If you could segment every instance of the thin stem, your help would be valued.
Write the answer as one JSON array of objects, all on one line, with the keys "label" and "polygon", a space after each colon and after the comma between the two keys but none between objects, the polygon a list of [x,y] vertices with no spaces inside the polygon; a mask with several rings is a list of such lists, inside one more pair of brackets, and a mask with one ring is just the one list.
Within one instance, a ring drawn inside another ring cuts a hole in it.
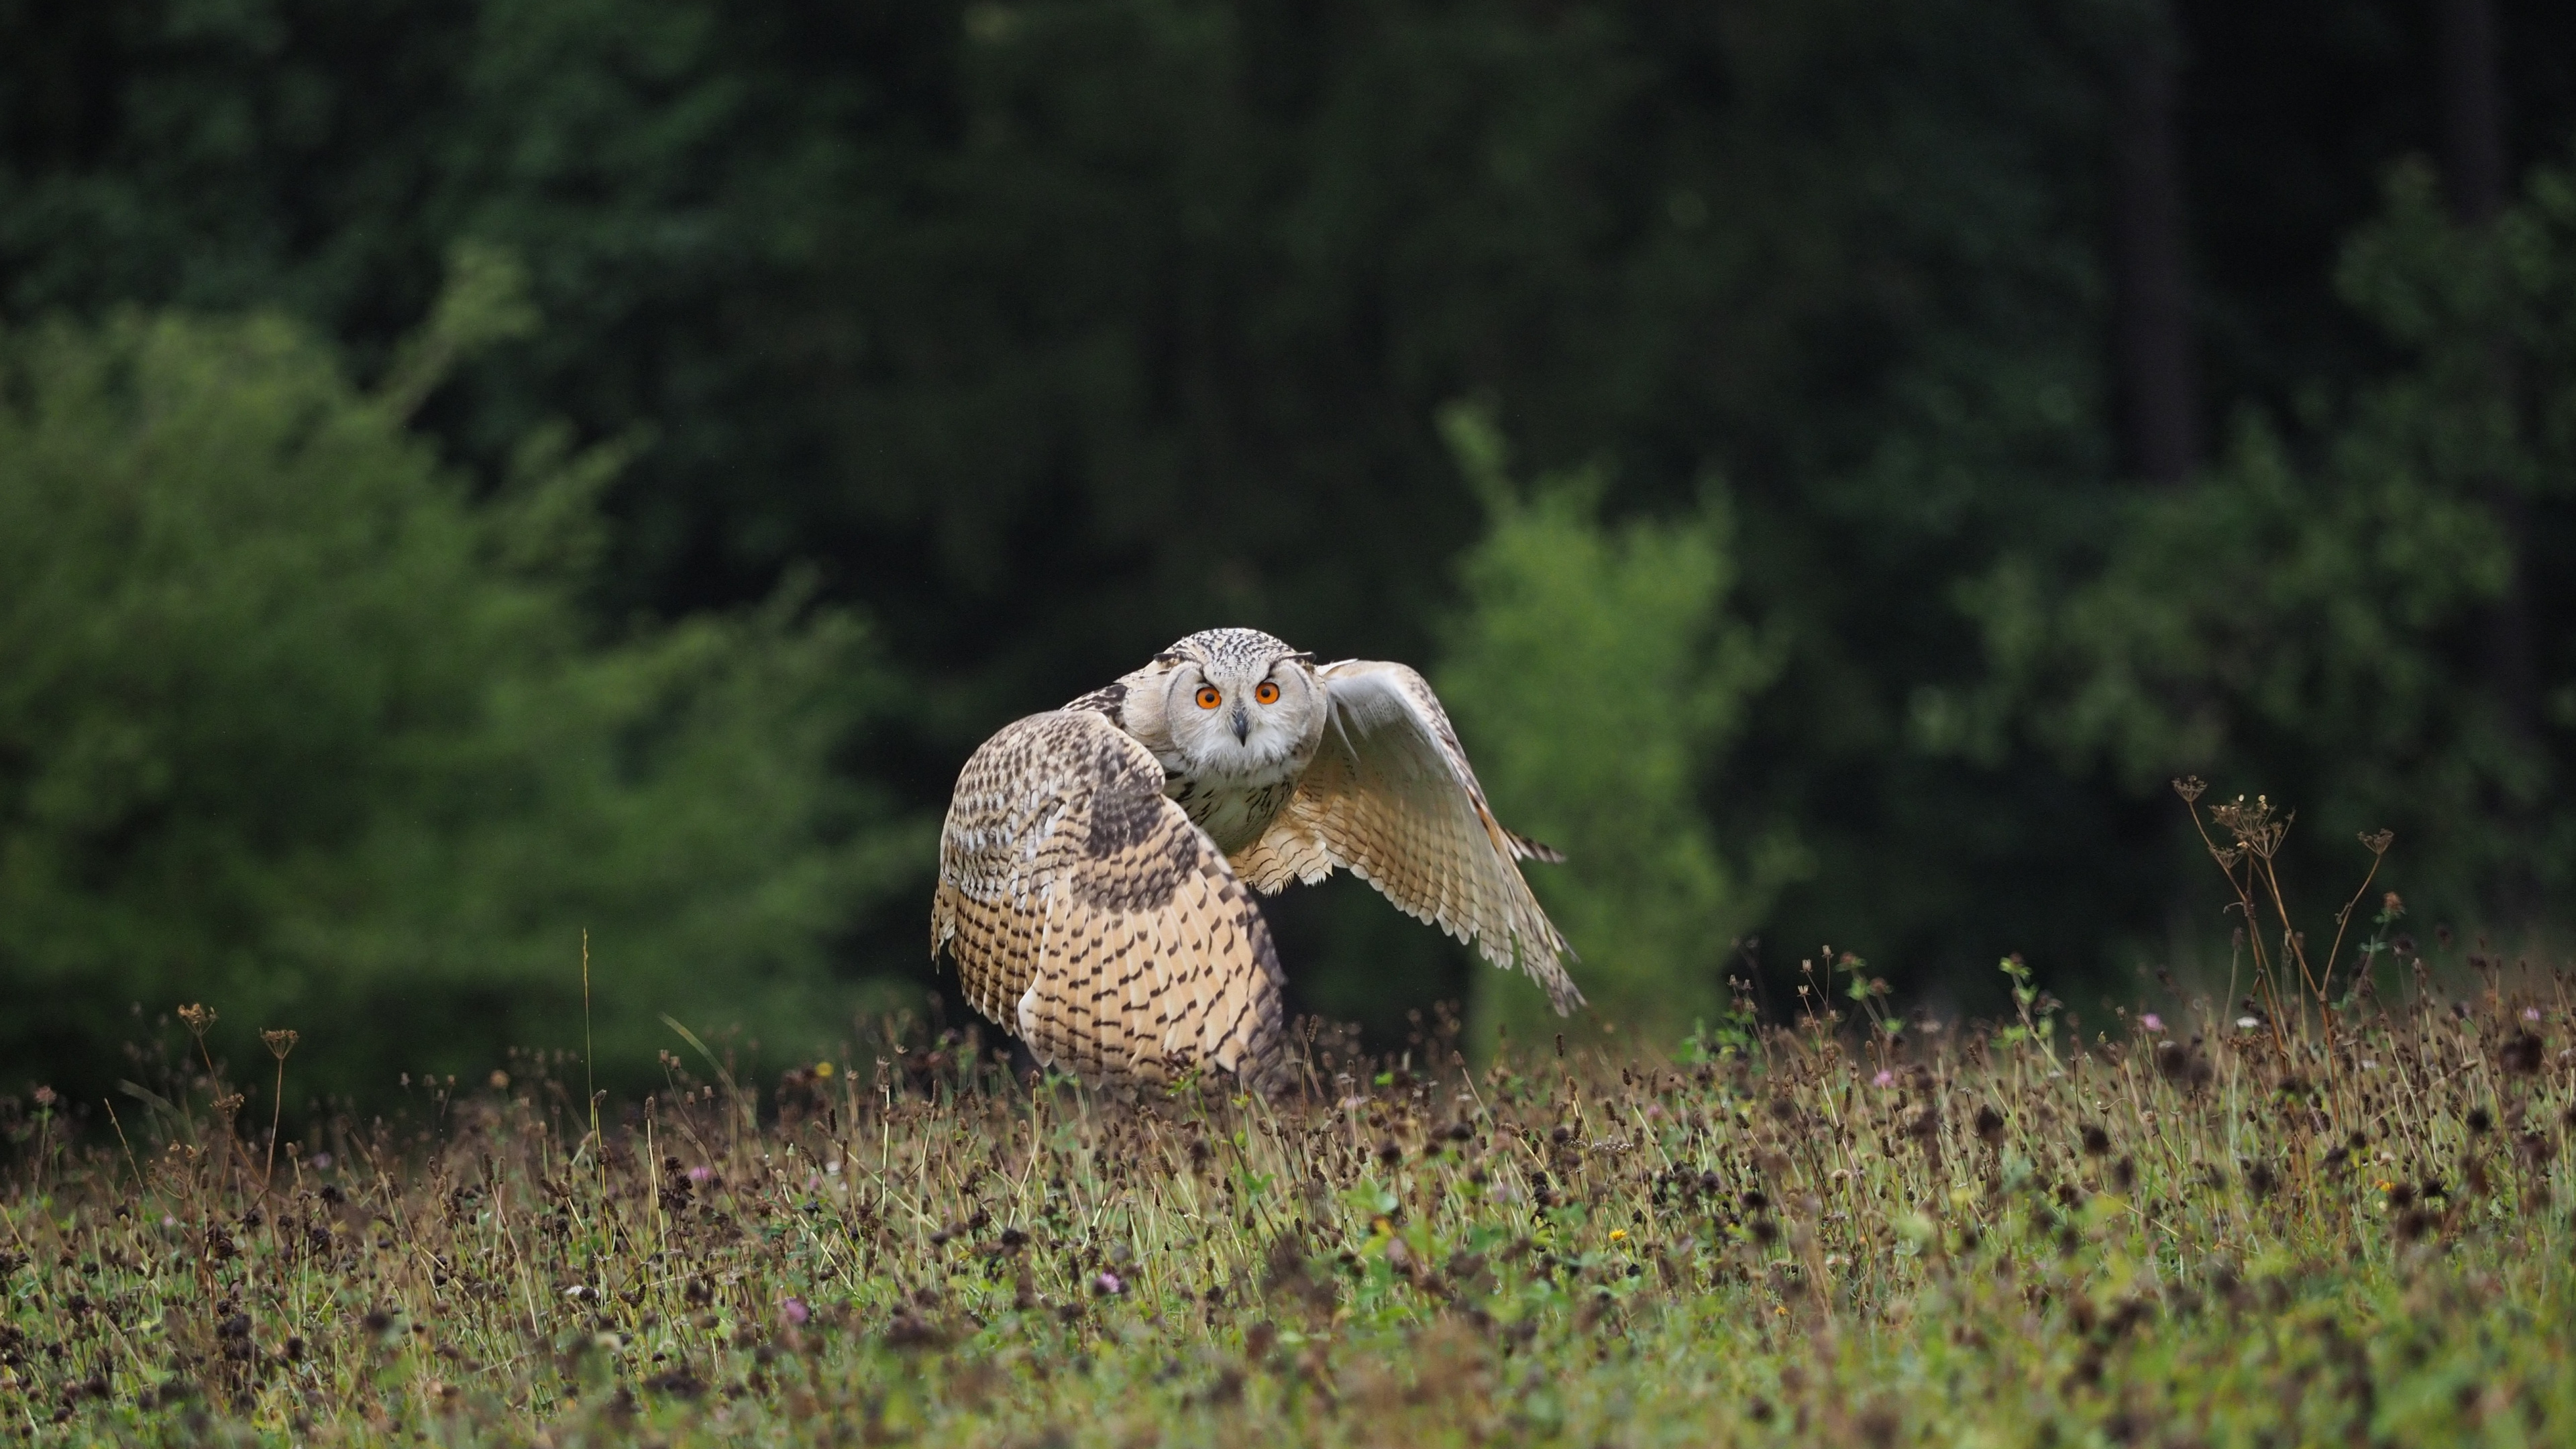
[{"label": "thin stem", "polygon": [[272,1127],[263,1169],[262,1194],[265,1198],[269,1192],[280,1125],[282,1118],[282,1102],[283,1056],[278,1056],[276,1063],[276,1074],[272,1108]]},{"label": "thin stem", "polygon": [[2337,916],[2337,929],[2325,974],[2330,982],[2334,962],[2340,959],[2340,948],[2348,927],[2351,915],[2368,891],[2375,877],[2378,866],[2384,859],[2384,852],[2374,850],[2372,862],[2363,882]]},{"label": "thin stem", "polygon": [[599,1101],[593,1074],[594,1051],[592,1041],[590,976],[590,956],[586,926],[581,932],[581,967],[584,1009],[584,1059],[586,1099],[588,1108],[591,1148],[605,1193],[604,1143],[601,1138],[598,1105]]}]

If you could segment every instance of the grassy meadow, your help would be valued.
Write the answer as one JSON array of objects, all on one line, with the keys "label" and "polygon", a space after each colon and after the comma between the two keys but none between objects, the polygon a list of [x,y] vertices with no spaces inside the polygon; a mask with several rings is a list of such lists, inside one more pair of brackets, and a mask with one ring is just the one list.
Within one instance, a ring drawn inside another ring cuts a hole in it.
[{"label": "grassy meadow", "polygon": [[6,1204],[0,1407],[11,1432],[47,1442],[1409,1443],[2549,1444],[2576,1441],[2576,1292],[2571,1292],[2566,981],[2401,992],[2296,1024],[2200,1008],[2078,1035],[2041,992],[2004,1028],[1888,1021],[1852,962],[1853,1017],[1761,1032],[1743,1014],[1668,1057],[1524,1049],[1471,1069],[1444,1014],[1393,1060],[1362,1060],[1336,1035],[1307,1031],[1300,1088],[1265,1102],[1205,1081],[1138,1100],[1013,1075],[974,1035],[905,1033],[753,1087],[701,1052],[665,1057],[669,1089],[591,1124],[577,1058],[519,1059],[484,1083],[421,1083],[410,1119],[338,1122],[272,1152],[253,1095],[173,1061],[120,1105],[109,1140],[64,1145],[50,1104],[20,1108]]}]

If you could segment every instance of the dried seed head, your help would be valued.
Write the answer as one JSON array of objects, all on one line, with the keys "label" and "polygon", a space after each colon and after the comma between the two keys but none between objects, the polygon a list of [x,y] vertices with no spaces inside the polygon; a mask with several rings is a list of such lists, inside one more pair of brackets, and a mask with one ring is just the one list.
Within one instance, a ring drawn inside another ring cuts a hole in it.
[{"label": "dried seed head", "polygon": [[2171,783],[2174,790],[2186,804],[2194,803],[2206,790],[2206,783],[2196,776],[2188,776],[2175,779]]},{"label": "dried seed head", "polygon": [[2499,1062],[2509,1071],[2517,1075],[2530,1075],[2538,1072],[2543,1062],[2544,1048],[2541,1038],[2526,1030],[2518,1031],[2501,1046],[2498,1053]]},{"label": "dried seed head", "polygon": [[282,1062],[291,1052],[299,1041],[299,1033],[292,1029],[268,1029],[261,1032],[262,1040],[274,1058]]},{"label": "dried seed head", "polygon": [[177,1015],[194,1035],[201,1038],[217,1020],[217,1015],[212,1009],[196,1003],[180,1006]]}]

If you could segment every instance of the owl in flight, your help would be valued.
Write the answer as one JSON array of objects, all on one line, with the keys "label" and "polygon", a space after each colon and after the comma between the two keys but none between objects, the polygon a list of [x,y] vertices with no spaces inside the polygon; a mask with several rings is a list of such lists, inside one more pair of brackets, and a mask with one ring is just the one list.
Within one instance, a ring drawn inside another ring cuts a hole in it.
[{"label": "owl in flight", "polygon": [[1406,912],[1475,945],[1496,965],[1526,970],[1564,1015],[1584,1000],[1558,959],[1572,953],[1523,880],[1517,861],[1562,857],[1497,822],[1441,706],[1420,674],[1398,663],[1352,660],[1323,665],[1264,632],[1225,628],[1190,635],[1108,687],[1004,727],[963,766],[943,829],[930,947],[953,958],[973,1007],[1023,1038],[1041,1061],[1110,1081],[1158,1082],[1205,1064],[1264,1085],[1278,1074],[1283,1023],[1281,967],[1253,896],[1350,869]]}]

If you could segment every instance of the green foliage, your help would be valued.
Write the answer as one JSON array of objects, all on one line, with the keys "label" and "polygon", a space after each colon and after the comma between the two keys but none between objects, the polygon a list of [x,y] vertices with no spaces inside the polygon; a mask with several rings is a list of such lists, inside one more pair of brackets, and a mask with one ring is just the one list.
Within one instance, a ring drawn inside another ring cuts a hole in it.
[{"label": "green foliage", "polygon": [[[538,421],[562,416],[589,438],[650,437],[611,495],[609,605],[671,612],[757,597],[809,560],[829,597],[863,605],[914,691],[898,747],[870,759],[907,803],[935,809],[962,759],[998,722],[1096,686],[1174,636],[1222,620],[1259,625],[1326,654],[1427,661],[1481,519],[1433,424],[1443,402],[1490,393],[1535,469],[1606,458],[1617,479],[1604,516],[1687,513],[1709,472],[1735,481],[1744,608],[1792,639],[1729,808],[1799,822],[1837,867],[1800,885],[1790,914],[1835,940],[1866,919],[1890,963],[1991,959],[1974,927],[2021,840],[1927,848],[1956,772],[1904,750],[1906,692],[1973,657],[1974,632],[1923,600],[2100,464],[2092,14],[1983,3],[1427,0],[1323,8],[1284,0],[891,0],[863,5],[733,5],[710,0],[269,0],[243,5],[107,0],[51,18],[0,6],[0,50],[46,83],[0,105],[0,311],[17,319],[138,302],[291,308],[375,377],[434,293],[451,243],[479,237],[524,256],[546,329],[467,365],[419,414],[460,457],[492,470]],[[1387,1024],[1466,980],[1442,940],[1357,899],[1347,913],[1283,903],[1321,929],[1291,967],[1309,1004]]]},{"label": "green foliage", "polygon": [[2576,179],[2560,168],[2537,172],[2525,201],[2487,229],[2463,229],[2447,218],[2430,173],[2412,167],[2396,174],[2386,217],[2351,243],[2341,271],[2344,295],[2405,352],[2404,366],[2336,408],[2314,407],[2314,444],[2295,446],[2271,420],[2249,415],[2224,461],[2185,489],[2128,500],[2086,576],[2070,581],[2024,555],[1962,592],[1985,629],[1996,677],[1975,705],[1926,709],[1926,729],[1950,747],[1999,760],[2021,730],[2071,765],[2103,764],[2133,792],[2154,793],[2171,776],[2199,771],[2312,801],[2314,822],[2338,838],[2390,826],[2399,837],[2393,876],[2445,914],[2530,911],[2576,882],[2576,833],[2548,803],[2565,777],[2572,694],[2537,695],[2575,663],[2559,638],[2534,639],[2539,679],[2518,683],[2505,672],[2511,631],[2552,615],[2559,593],[2528,548],[2534,518],[2564,505],[2576,474]]},{"label": "green foliage", "polygon": [[[1488,530],[1460,564],[1467,606],[1452,628],[1434,684],[1470,746],[1482,781],[1507,822],[1566,851],[1566,863],[1523,868],[1582,959],[1577,975],[1598,1018],[1666,1040],[1730,1000],[1722,980],[1734,957],[1733,938],[1758,920],[1780,884],[1803,864],[1793,837],[1779,831],[1752,843],[1750,866],[1726,859],[1706,805],[1707,790],[1753,699],[1778,673],[1778,651],[1726,608],[1735,573],[1730,513],[1720,493],[1685,520],[1606,525],[1599,519],[1600,471],[1542,477],[1526,492],[1508,476],[1500,435],[1481,413],[1457,406],[1444,419],[1458,462],[1487,506]],[[1566,1028],[1519,977],[1480,971],[1473,990],[1477,1021],[1507,1024],[1525,1039]]]},{"label": "green foliage", "polygon": [[[1325,654],[1427,660],[1483,520],[1433,422],[1447,399],[1491,395],[1535,472],[1606,460],[1602,518],[1687,516],[1704,476],[1729,479],[1735,607],[1777,652],[1777,675],[1734,738],[1711,819],[1794,822],[1815,863],[1765,910],[1773,976],[1825,940],[2002,1010],[1991,961],[2015,950],[2060,984],[2160,928],[2199,870],[2147,786],[2181,758],[2215,778],[2317,801],[2336,829],[2390,823],[2446,861],[2530,849],[2524,905],[2572,854],[2547,818],[2566,752],[2576,509],[2536,496],[2522,526],[2540,707],[2489,681],[2370,664],[2376,599],[2336,623],[2337,677],[2197,687],[2225,633],[2173,619],[2158,573],[2246,574],[2217,553],[2300,549],[2319,505],[2400,539],[2426,521],[2364,491],[2322,503],[2316,436],[2345,413],[2289,408],[2304,387],[2346,393],[2389,360],[2329,291],[2326,260],[2437,106],[2416,0],[2348,0],[2327,25],[2296,5],[2184,6],[2180,128],[2199,353],[2213,402],[2272,406],[2273,483],[2247,450],[2195,537],[2130,515],[2116,461],[2109,206],[2118,77],[2140,8],[2063,0],[1378,0],[924,0],[749,5],[710,0],[26,0],[0,4],[0,314],[14,326],[135,306],[288,313],[480,478],[553,420],[632,451],[604,496],[590,600],[612,617],[754,603],[809,566],[820,598],[862,608],[908,699],[855,768],[910,810],[937,809],[963,756],[1000,721],[1093,687],[1176,635],[1220,620],[1260,625]],[[1400,1033],[1403,1007],[1459,991],[1466,958],[1350,885],[1278,903],[1299,1002]],[[544,329],[472,357],[423,394],[407,341],[461,239],[522,256]],[[2576,125],[2571,6],[2510,0],[2499,11],[2516,162]],[[2063,620],[2117,541],[2140,559],[2157,538],[2169,563],[2125,563],[2139,611],[2102,596],[2099,626]],[[2278,614],[2385,580],[2334,543]],[[2493,577],[2427,560],[2405,588],[2477,594]],[[910,922],[861,933],[854,958],[913,961]],[[2467,565],[2486,544],[2434,526],[2419,546]],[[2432,600],[2465,661],[2480,608]],[[2521,383],[2432,400],[2463,424]],[[2432,299],[2486,272],[2409,265]],[[2380,805],[2432,781],[2417,819]]]},{"label": "green foliage", "polygon": [[667,1010],[708,1030],[738,1023],[783,1044],[830,1038],[851,999],[829,977],[827,946],[887,884],[908,878],[922,839],[827,768],[883,690],[864,632],[847,613],[810,609],[791,591],[759,610],[600,634],[579,605],[601,537],[593,502],[618,457],[539,434],[492,497],[479,503],[400,420],[440,358],[515,325],[507,268],[487,255],[462,258],[461,285],[382,394],[354,390],[328,351],[285,320],[124,313],[93,327],[57,323],[0,335],[0,740],[0,993],[14,1003],[0,1037],[14,1070],[94,1084],[152,1015],[201,999],[224,1017],[217,1044],[250,1049],[253,1027],[298,1027],[305,1084],[377,1094],[402,1070],[487,1068],[504,1044],[579,1042],[586,928],[601,1056],[643,1070]]}]

